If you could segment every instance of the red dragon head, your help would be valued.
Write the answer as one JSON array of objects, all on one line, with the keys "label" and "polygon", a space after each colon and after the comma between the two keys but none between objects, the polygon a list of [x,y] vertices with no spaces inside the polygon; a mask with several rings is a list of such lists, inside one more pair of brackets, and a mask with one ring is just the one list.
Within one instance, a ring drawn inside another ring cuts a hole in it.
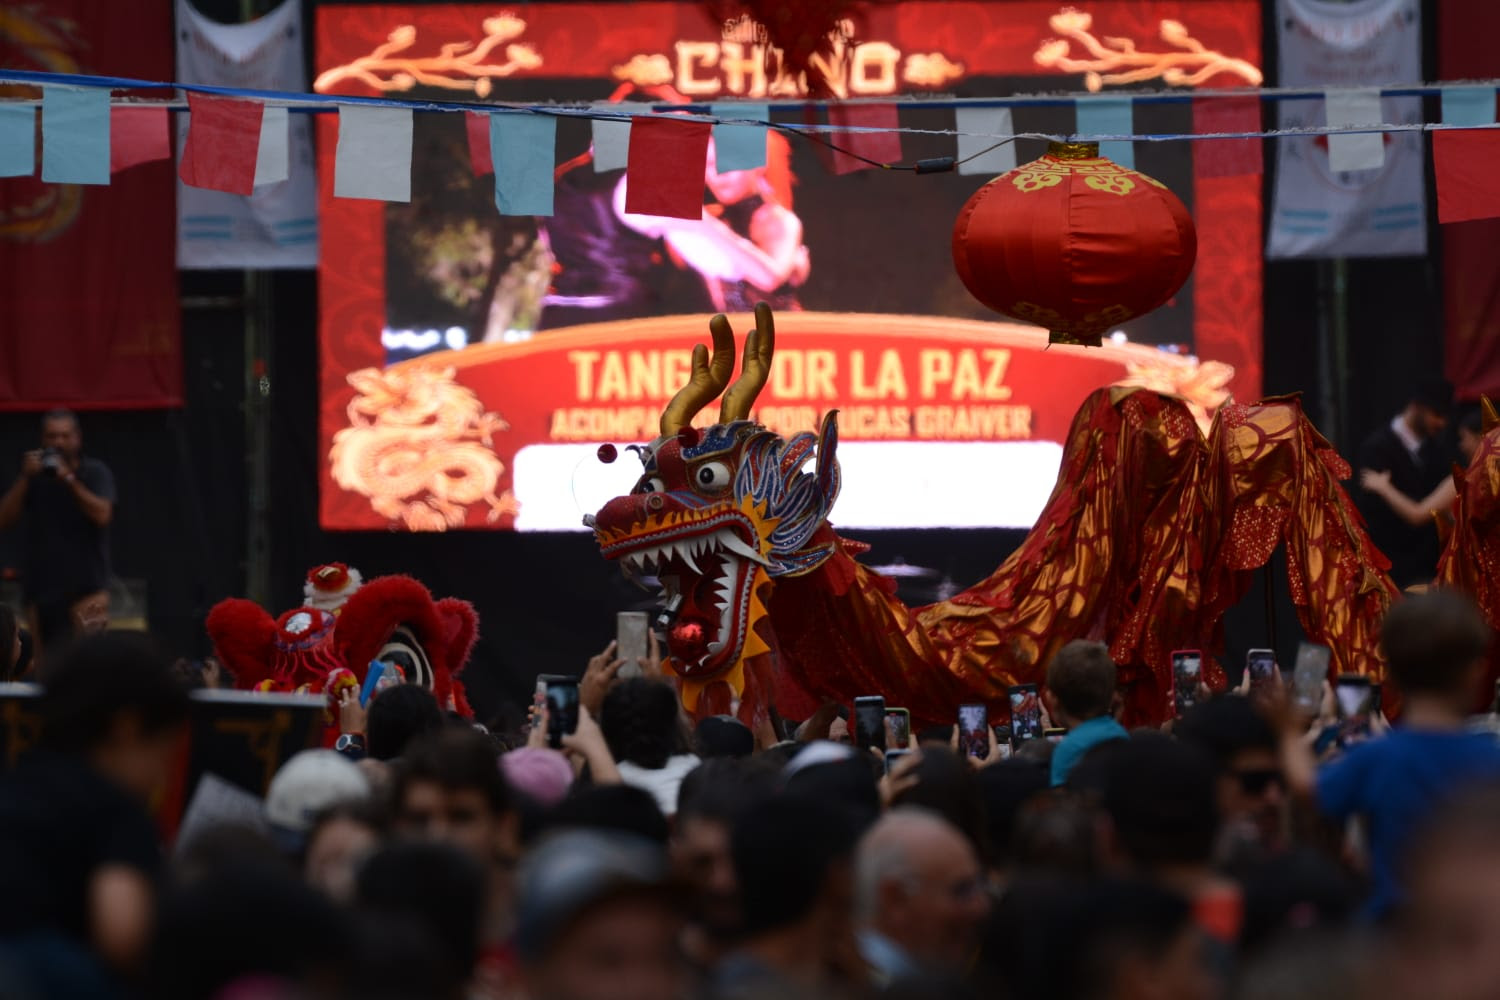
[{"label": "red dragon head", "polygon": [[[839,490],[835,414],[825,416],[819,434],[803,433],[786,440],[749,419],[752,404],[769,377],[774,349],[774,329],[770,308],[763,303],[756,308],[756,329],[747,336],[740,379],[729,385],[734,366],[734,337],[725,316],[712,319],[713,358],[702,344],[694,347],[691,380],[663,410],[660,438],[637,450],[645,468],[633,492],[610,501],[590,521],[603,554],[634,572],[653,572],[661,584],[663,602],[678,613],[668,635],[669,666],[681,679],[684,706],[697,713],[704,688],[722,681],[737,698],[744,691],[746,662],[769,649],[762,625],[773,579],[810,572],[832,556],[835,542],[825,522]],[[719,422],[700,430],[691,426],[694,415],[723,393]],[[713,698],[712,711],[726,711],[723,699]]]}]

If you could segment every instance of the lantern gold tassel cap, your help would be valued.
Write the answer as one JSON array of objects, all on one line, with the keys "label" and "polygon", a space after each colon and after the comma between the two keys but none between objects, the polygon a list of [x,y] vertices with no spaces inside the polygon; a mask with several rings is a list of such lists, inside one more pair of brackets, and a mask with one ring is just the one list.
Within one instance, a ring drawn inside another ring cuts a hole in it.
[{"label": "lantern gold tassel cap", "polygon": [[1057,330],[1050,330],[1049,335],[1049,344],[1082,346],[1089,347],[1102,347],[1102,336],[1098,334],[1080,334]]},{"label": "lantern gold tassel cap", "polygon": [[1066,160],[1097,159],[1100,155],[1098,142],[1069,142],[1051,141],[1048,146],[1047,154],[1055,159]]}]

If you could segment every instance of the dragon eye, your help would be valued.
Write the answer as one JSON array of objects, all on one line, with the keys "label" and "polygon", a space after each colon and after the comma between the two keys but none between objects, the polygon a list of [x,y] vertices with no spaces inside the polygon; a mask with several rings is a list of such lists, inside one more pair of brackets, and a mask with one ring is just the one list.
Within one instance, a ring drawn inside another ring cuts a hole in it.
[{"label": "dragon eye", "polygon": [[693,473],[695,485],[702,489],[710,491],[718,491],[726,489],[731,485],[731,474],[728,466],[724,462],[712,461],[703,463]]},{"label": "dragon eye", "polygon": [[665,492],[665,484],[661,478],[657,477],[649,477],[640,481],[635,492],[643,494]]}]

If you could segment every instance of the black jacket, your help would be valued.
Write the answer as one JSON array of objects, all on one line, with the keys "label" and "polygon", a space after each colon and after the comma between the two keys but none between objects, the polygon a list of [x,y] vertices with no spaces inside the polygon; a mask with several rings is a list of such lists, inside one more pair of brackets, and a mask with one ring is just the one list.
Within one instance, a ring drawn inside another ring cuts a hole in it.
[{"label": "black jacket", "polygon": [[[1429,523],[1414,527],[1401,519],[1381,497],[1361,489],[1356,491],[1360,509],[1366,520],[1373,542],[1392,560],[1391,575],[1398,587],[1430,582],[1435,572],[1439,549],[1435,524]],[[1359,448],[1357,470],[1390,471],[1392,486],[1414,501],[1421,501],[1451,473],[1450,461],[1439,444],[1431,440],[1424,442],[1415,459],[1388,424],[1369,436]]]}]

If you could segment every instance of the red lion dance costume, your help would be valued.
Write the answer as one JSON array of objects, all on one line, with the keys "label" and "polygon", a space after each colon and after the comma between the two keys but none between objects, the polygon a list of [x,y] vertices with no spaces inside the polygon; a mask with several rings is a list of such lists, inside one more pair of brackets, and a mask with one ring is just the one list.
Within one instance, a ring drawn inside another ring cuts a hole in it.
[{"label": "red lion dance costume", "polygon": [[[678,617],[668,634],[669,661],[686,708],[698,716],[729,711],[735,699],[748,722],[772,704],[789,718],[810,715],[819,701],[878,691],[923,723],[949,723],[962,702],[1002,703],[1009,684],[1041,682],[1053,653],[1073,638],[1104,638],[1120,668],[1130,723],[1157,723],[1168,715],[1172,649],[1222,649],[1222,617],[1279,544],[1287,550],[1292,599],[1307,635],[1332,647],[1336,671],[1381,675],[1377,626],[1396,592],[1340,481],[1350,469],[1307,420],[1293,396],[1221,408],[1206,439],[1184,402],[1171,397],[1120,387],[1097,390],[1085,401],[1069,432],[1057,485],[1036,527],[994,575],[947,601],[914,610],[894,598],[894,584],[854,560],[864,547],[839,537],[826,519],[840,488],[835,413],[826,415],[819,431],[784,439],[747,418],[770,373],[775,338],[770,309],[761,305],[746,343],[741,377],[731,386],[735,343],[726,318],[714,317],[712,354],[696,346],[690,380],[661,415],[661,437],[640,451],[645,470],[632,494],[613,499],[590,521],[603,554],[632,571],[654,571]],[[723,393],[719,422],[700,431],[690,426],[695,414]],[[1223,670],[1208,662],[1205,679],[1221,687]]]},{"label": "red lion dance costume", "polygon": [[[478,618],[470,603],[452,598],[436,600],[420,582],[406,576],[387,576],[358,584],[356,574],[336,564],[309,573],[309,604],[274,617],[252,601],[234,598],[223,601],[210,610],[206,625],[216,651],[242,689],[285,692],[328,693],[333,700],[347,687],[359,688],[372,661],[393,663],[403,671],[407,681],[429,688],[442,706],[468,717],[473,716],[459,675],[465,666],[477,634]],[[344,575],[326,573],[331,567],[344,571]]]}]

